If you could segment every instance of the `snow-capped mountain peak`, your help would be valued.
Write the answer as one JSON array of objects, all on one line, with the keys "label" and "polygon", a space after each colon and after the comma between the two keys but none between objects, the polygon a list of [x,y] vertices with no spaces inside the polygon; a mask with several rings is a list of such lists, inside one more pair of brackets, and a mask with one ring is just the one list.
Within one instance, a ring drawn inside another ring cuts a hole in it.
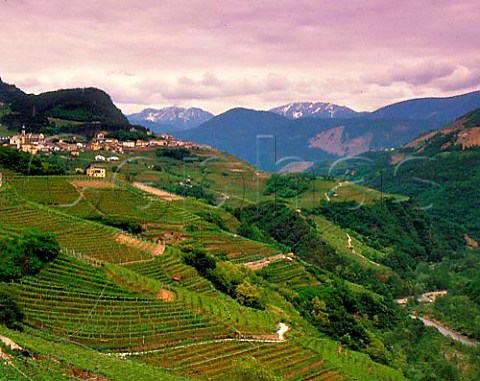
[{"label": "snow-capped mountain peak", "polygon": [[148,108],[139,113],[131,114],[127,116],[131,123],[141,124],[147,122],[162,125],[170,125],[182,129],[187,129],[195,127],[203,123],[214,116],[210,113],[198,108],[185,108],[172,106],[159,109]]},{"label": "snow-capped mountain peak", "polygon": [[348,107],[336,105],[331,103],[319,102],[296,102],[274,108],[268,111],[273,112],[291,119],[295,119],[308,117],[319,118],[351,118],[359,115],[358,113]]}]

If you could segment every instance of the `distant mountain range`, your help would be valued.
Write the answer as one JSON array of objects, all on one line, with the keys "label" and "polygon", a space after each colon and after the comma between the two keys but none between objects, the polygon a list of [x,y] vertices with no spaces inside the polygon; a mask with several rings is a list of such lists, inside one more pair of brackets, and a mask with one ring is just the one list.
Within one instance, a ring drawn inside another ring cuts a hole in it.
[{"label": "distant mountain range", "polygon": [[[295,102],[270,109],[269,112],[277,114],[292,120],[308,118],[329,119],[383,119],[412,120],[429,120],[445,124],[475,108],[480,106],[480,90],[462,95],[443,98],[422,98],[404,101],[383,107],[373,112],[359,112],[347,107],[325,102]],[[145,126],[155,132],[163,132],[174,133],[197,127],[214,117],[212,113],[203,110],[199,108],[185,108],[172,106],[159,109],[149,108],[137,113],[126,115],[131,123]]]},{"label": "distant mountain range", "polygon": [[448,123],[476,108],[480,107],[480,91],[477,91],[452,97],[438,98],[422,98],[404,101],[383,107],[374,112],[369,114],[368,117],[375,118],[395,118],[418,119],[425,119],[438,121]]},{"label": "distant mountain range", "polygon": [[127,115],[128,120],[132,123],[143,125],[155,132],[166,132],[170,133],[179,130],[184,130],[196,127],[212,118],[214,115],[199,108],[185,108],[173,106],[159,109],[148,108],[138,113]]},{"label": "distant mountain range", "polygon": [[361,114],[347,107],[336,105],[331,103],[317,102],[296,102],[270,109],[269,111],[283,116],[290,119],[295,119],[311,117],[316,118],[351,118],[360,116]]},{"label": "distant mountain range", "polygon": [[291,161],[309,162],[312,166],[317,161],[330,160],[345,156],[352,156],[369,150],[396,147],[401,146],[421,134],[441,127],[441,123],[435,121],[421,120],[377,119],[356,118],[344,119],[301,118],[292,120],[270,112],[241,109],[233,109],[209,120],[199,127],[176,133],[179,137],[213,146],[233,154],[265,170],[278,171]]},{"label": "distant mountain range", "polygon": [[[390,105],[370,113],[359,113],[347,107],[321,102],[298,102],[274,108],[269,112],[236,108],[217,116],[198,108],[169,107],[162,109],[147,109],[139,113],[129,115],[128,120],[113,103],[109,95],[100,89],[91,88],[58,90],[35,95],[25,93],[13,85],[5,83],[0,78],[0,102],[10,105],[0,113],[0,123],[17,131],[24,124],[32,131],[41,131],[49,134],[68,132],[91,134],[98,130],[113,131],[123,130],[145,134],[145,127],[156,132],[169,132],[181,138],[210,145],[226,151],[246,160],[262,169],[274,171],[279,170],[288,161],[303,161],[302,168],[313,166],[316,162],[357,155],[370,150],[378,150],[399,147],[423,134],[440,129],[456,118],[480,106],[480,91],[447,98],[426,98],[409,100]],[[132,126],[131,123],[144,126]]]},{"label": "distant mountain range", "polygon": [[[349,156],[354,156],[370,150],[379,150],[399,147],[423,134],[440,129],[452,120],[473,109],[480,107],[480,92],[472,92],[464,95],[446,98],[428,98],[411,100],[388,106],[372,113],[356,113],[352,110],[346,111],[324,103],[297,103],[276,108],[277,113],[244,109],[234,109],[213,118],[193,129],[176,133],[183,138],[208,144],[233,154],[265,170],[273,171],[279,170],[284,162],[279,163],[279,159],[290,157],[290,160],[300,160],[310,163]],[[339,118],[340,110],[346,113],[344,118]],[[330,113],[331,117],[324,117]]]}]

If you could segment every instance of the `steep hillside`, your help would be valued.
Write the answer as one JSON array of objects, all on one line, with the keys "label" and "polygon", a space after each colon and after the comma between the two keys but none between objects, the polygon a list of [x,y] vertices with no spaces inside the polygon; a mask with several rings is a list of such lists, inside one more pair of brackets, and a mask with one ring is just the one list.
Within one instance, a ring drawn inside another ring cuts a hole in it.
[{"label": "steep hillside", "polygon": [[129,123],[120,110],[115,107],[108,94],[100,90],[92,88],[84,89],[68,89],[49,92],[38,95],[29,95],[11,103],[12,114],[2,117],[2,123],[14,129],[18,129],[23,125],[29,126],[31,130],[35,130],[39,131],[46,128],[55,126],[55,122],[49,118],[56,120],[61,120],[65,123],[71,122],[90,123],[102,123],[106,125],[127,126]]},{"label": "steep hillside", "polygon": [[3,82],[1,78],[0,79],[0,102],[5,103],[10,103],[25,97],[26,95],[25,93],[14,85],[13,85]]},{"label": "steep hillside", "polygon": [[113,124],[124,125],[128,124],[127,119],[113,103],[109,95],[101,90],[93,88],[79,88],[75,89],[69,89],[53,91],[40,94],[34,98],[33,103],[36,108],[36,112],[44,114],[49,117],[71,120],[82,122],[101,122],[107,124]]},{"label": "steep hillside", "polygon": [[363,183],[388,192],[406,195],[416,200],[424,208],[437,219],[442,220],[454,221],[467,229],[468,233],[477,241],[480,237],[478,231],[480,224],[480,215],[476,207],[476,201],[480,196],[478,185],[480,181],[480,174],[477,163],[480,159],[480,129],[479,110],[475,110],[460,118],[442,130],[424,135],[393,152],[366,153],[362,155],[364,159],[357,161],[353,160],[336,169],[345,173],[355,173],[354,178],[363,178]]},{"label": "steep hillside", "polygon": [[[66,89],[48,92],[37,95],[26,94],[14,86],[0,82],[0,100],[8,106],[8,112],[0,112],[0,123],[12,130],[20,130],[25,124],[31,132],[42,132],[53,134],[60,132],[72,132],[83,133],[102,128],[106,130],[112,130],[125,129],[131,125],[119,109],[114,105],[109,95],[102,90],[91,88]],[[144,127],[137,128],[145,131]]]},{"label": "steep hillside", "polygon": [[447,150],[455,148],[463,148],[461,149],[480,146],[480,109],[476,109],[455,121],[455,122],[446,127],[446,128],[423,135],[404,146],[407,148],[412,148],[419,152],[422,151],[438,151]]}]

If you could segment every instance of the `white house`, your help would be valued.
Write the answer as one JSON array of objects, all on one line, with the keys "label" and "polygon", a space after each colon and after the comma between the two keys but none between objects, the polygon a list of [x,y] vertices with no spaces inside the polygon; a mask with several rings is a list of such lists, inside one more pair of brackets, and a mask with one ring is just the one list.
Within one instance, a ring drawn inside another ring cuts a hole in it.
[{"label": "white house", "polygon": [[124,148],[135,148],[135,141],[125,141],[121,143]]}]

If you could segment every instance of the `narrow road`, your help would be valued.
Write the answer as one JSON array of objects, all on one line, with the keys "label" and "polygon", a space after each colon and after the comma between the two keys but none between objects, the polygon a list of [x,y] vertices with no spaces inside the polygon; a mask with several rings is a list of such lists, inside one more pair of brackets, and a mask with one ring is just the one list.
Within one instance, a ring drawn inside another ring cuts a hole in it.
[{"label": "narrow road", "polygon": [[441,334],[454,340],[460,342],[465,345],[472,346],[478,346],[480,343],[479,341],[469,338],[451,329],[431,320],[427,318],[413,315],[410,315],[412,318],[421,320],[426,326],[431,326],[437,329]]}]

